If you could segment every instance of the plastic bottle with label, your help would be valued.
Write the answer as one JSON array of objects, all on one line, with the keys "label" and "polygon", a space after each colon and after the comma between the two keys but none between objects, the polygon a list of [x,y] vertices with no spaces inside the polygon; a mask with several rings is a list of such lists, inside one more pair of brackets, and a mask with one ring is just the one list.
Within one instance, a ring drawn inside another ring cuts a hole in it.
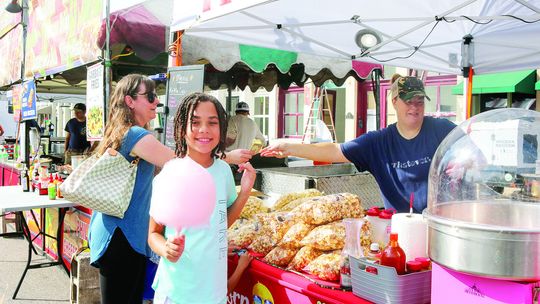
[{"label": "plastic bottle with label", "polygon": [[[367,253],[366,258],[368,261],[376,264],[380,264],[380,260],[381,252],[378,243],[371,243],[369,252]],[[366,266],[365,271],[368,272],[375,274],[378,274],[378,271],[376,267],[372,266]]]},{"label": "plastic bottle with label", "polygon": [[32,175],[32,179],[30,181],[31,185],[31,189],[33,193],[37,187],[39,192],[39,171],[36,166],[34,166]]},{"label": "plastic bottle with label", "polygon": [[371,243],[369,252],[368,253],[366,257],[370,262],[376,263],[380,263],[380,259],[381,253],[380,248],[378,243]]},{"label": "plastic bottle with label", "polygon": [[54,181],[51,173],[49,177],[48,185],[47,188],[48,194],[48,198],[51,200],[55,200],[56,198],[56,185]]},{"label": "plastic bottle with label", "polygon": [[56,191],[56,197],[59,198],[63,198],[63,196],[61,192],[60,187],[63,182],[63,180],[57,173],[55,177]]},{"label": "plastic bottle with label", "polygon": [[[372,229],[372,241],[382,244],[387,244],[389,240],[389,235],[391,231],[391,219],[396,210],[386,209],[381,211],[377,209],[372,208],[367,211],[367,220],[371,223]],[[378,213],[375,211],[379,211]]]},{"label": "plastic bottle with label", "polygon": [[48,174],[48,170],[47,166],[41,165],[42,166],[38,169],[39,173],[39,179],[38,184],[39,194],[42,195],[48,195],[48,190],[49,178],[47,177],[49,173]]},{"label": "plastic bottle with label", "polygon": [[7,160],[9,155],[8,154],[6,150],[4,145],[2,144],[0,144],[0,161],[4,161]]},{"label": "plastic bottle with label", "polygon": [[382,230],[378,229],[379,227],[383,228],[381,227],[383,226],[378,224],[382,221],[379,219],[379,215],[381,211],[381,209],[377,207],[372,207],[366,211],[366,218],[370,224],[372,229],[372,240],[375,242],[380,242],[384,239],[384,235]]},{"label": "plastic bottle with label", "polygon": [[398,240],[398,233],[390,233],[390,240],[388,244],[382,252],[381,255],[380,264],[385,266],[394,267],[398,275],[402,275],[406,273],[405,271],[406,267],[406,258],[405,253],[401,247],[399,247]]},{"label": "plastic bottle with label", "polygon": [[25,166],[21,172],[20,177],[20,181],[22,188],[23,192],[29,192],[30,188],[30,183],[29,178],[28,171]]},{"label": "plastic bottle with label", "polygon": [[389,237],[391,232],[391,221],[392,217],[396,212],[396,210],[392,209],[385,209],[379,214],[379,218],[382,222],[384,233],[384,242],[382,243],[386,243],[389,241]]}]

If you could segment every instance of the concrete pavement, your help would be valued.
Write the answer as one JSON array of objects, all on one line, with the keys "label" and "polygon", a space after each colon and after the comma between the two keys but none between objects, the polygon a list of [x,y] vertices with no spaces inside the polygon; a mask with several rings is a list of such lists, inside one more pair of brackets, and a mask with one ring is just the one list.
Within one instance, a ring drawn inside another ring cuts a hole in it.
[{"label": "concrete pavement", "polygon": [[[12,296],[26,265],[28,248],[27,241],[21,237],[12,238],[0,237],[0,304],[57,304],[70,303],[70,279],[68,275],[61,266],[57,266],[34,269],[29,269],[20,289],[16,299],[12,301]],[[47,257],[34,255],[31,264],[48,261]]]}]

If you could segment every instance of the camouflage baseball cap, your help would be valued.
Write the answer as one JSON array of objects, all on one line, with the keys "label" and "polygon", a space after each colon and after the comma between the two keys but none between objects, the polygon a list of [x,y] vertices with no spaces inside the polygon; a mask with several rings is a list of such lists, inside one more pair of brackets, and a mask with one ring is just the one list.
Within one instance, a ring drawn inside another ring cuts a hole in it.
[{"label": "camouflage baseball cap", "polygon": [[416,96],[422,96],[430,100],[430,98],[426,95],[423,83],[420,79],[412,76],[404,76],[406,77],[401,77],[397,80],[398,84],[398,95],[402,100],[407,101],[411,99]]}]

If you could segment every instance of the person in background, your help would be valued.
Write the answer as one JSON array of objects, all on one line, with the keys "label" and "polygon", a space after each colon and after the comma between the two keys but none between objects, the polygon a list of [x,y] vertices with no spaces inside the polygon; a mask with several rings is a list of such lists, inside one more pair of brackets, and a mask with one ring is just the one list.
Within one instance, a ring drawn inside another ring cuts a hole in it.
[{"label": "person in background", "polygon": [[182,229],[183,234],[178,236],[175,228],[161,225],[150,216],[148,242],[153,251],[161,257],[153,286],[155,290],[154,303],[161,304],[199,303],[218,304],[225,304],[227,300],[227,229],[238,217],[249,197],[256,176],[255,171],[249,162],[238,165],[242,173],[240,192],[237,194],[232,173],[228,165],[221,158],[225,149],[226,134],[227,128],[225,111],[220,103],[215,97],[202,93],[193,93],[184,97],[174,119],[174,136],[176,144],[176,156],[181,158],[188,157],[206,169],[214,177],[216,192],[216,204],[207,227],[187,227]]},{"label": "person in background", "polygon": [[71,156],[84,154],[90,147],[90,143],[86,139],[86,108],[85,104],[81,103],[76,103],[73,109],[75,117],[69,120],[66,125],[64,130],[66,131],[65,146],[65,158],[64,162],[67,164],[71,164]]},{"label": "person in background", "polygon": [[[139,157],[136,181],[129,206],[122,219],[97,212],[92,213],[89,230],[90,264],[99,268],[100,278],[101,304],[115,303],[141,303],[143,298],[144,283],[147,257],[151,256],[152,252],[147,242],[148,236],[149,212],[153,178],[156,167],[161,167],[168,161],[175,157],[175,153],[156,139],[149,129],[149,122],[156,117],[156,110],[159,100],[155,91],[155,83],[147,77],[139,74],[131,74],[124,77],[118,82],[111,95],[109,102],[109,113],[103,139],[93,152],[101,156],[109,148],[115,149],[130,162]],[[232,163],[250,160],[247,155],[238,149],[226,154],[226,161]]]},{"label": "person in background", "polygon": [[115,149],[130,162],[139,157],[136,180],[129,206],[122,219],[94,211],[90,223],[89,231],[90,263],[99,268],[100,277],[101,303],[106,304],[115,303],[142,303],[147,256],[151,256],[151,251],[147,244],[149,212],[152,182],[155,166],[162,167],[166,162],[174,157],[174,152],[159,142],[149,130],[149,123],[156,115],[156,109],[159,101],[155,92],[155,83],[144,75],[132,74],[124,77],[118,82],[111,95],[109,103],[109,115],[103,138],[93,153],[101,155],[109,148]]},{"label": "person in background", "polygon": [[439,145],[449,132],[453,130],[456,125],[445,119],[438,119],[424,116],[425,100],[429,100],[421,80],[411,76],[402,76],[397,74],[392,77],[391,93],[392,103],[397,115],[397,122],[383,129],[369,132],[353,140],[340,144],[329,143],[305,144],[279,143],[270,146],[261,150],[261,156],[285,157],[292,155],[325,162],[352,162],[359,171],[369,171],[375,178],[380,188],[385,208],[395,208],[398,212],[409,212],[409,199],[414,192],[414,198],[413,211],[419,213],[427,206],[428,174],[433,155]]},{"label": "person in background", "polygon": [[259,129],[258,125],[249,117],[249,105],[244,102],[239,102],[236,107],[236,114],[230,118],[227,127],[227,139],[226,143],[227,147],[225,151],[229,151],[237,149],[250,149],[254,139],[259,139],[264,147],[265,141],[264,136]]}]

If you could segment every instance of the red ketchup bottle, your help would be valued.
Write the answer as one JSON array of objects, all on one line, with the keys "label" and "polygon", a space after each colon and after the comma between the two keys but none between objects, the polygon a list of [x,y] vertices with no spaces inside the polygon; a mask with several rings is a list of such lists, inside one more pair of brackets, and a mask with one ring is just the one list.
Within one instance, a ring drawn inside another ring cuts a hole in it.
[{"label": "red ketchup bottle", "polygon": [[396,270],[398,275],[402,275],[406,273],[405,271],[406,265],[406,257],[403,248],[399,247],[398,240],[398,233],[390,233],[390,240],[388,244],[382,252],[380,259],[380,264],[385,266],[394,267]]}]

